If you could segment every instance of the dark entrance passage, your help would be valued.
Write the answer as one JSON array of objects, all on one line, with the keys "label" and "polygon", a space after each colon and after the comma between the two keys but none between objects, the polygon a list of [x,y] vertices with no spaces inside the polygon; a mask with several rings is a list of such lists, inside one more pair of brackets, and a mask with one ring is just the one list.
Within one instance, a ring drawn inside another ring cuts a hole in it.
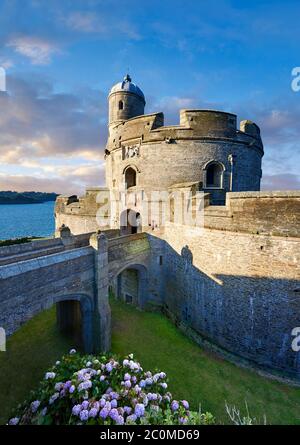
[{"label": "dark entrance passage", "polygon": [[127,209],[122,212],[120,218],[120,234],[123,235],[128,235],[138,233],[141,231],[141,218],[140,213],[136,212],[135,211],[131,209]]},{"label": "dark entrance passage", "polygon": [[119,274],[118,279],[118,297],[127,303],[131,303],[137,306],[138,302],[138,290],[139,280],[138,271],[135,269],[127,269]]},{"label": "dark entrance passage", "polygon": [[133,265],[121,271],[117,277],[117,297],[127,303],[132,304],[136,306],[143,307],[147,300],[147,296],[148,292],[147,270],[145,266],[141,265]]},{"label": "dark entrance passage", "polygon": [[83,351],[84,350],[83,331],[83,326],[81,308],[80,301],[74,300],[64,300],[66,301],[61,301],[56,304],[57,324],[59,329],[62,334],[70,338],[76,348]]}]

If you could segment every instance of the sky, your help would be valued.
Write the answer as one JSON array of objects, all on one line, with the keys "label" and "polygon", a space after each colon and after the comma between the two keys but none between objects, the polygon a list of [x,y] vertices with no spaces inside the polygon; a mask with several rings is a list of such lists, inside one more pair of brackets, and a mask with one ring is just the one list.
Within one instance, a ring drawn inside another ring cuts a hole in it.
[{"label": "sky", "polygon": [[122,79],[127,71],[146,95],[146,113],[164,111],[166,124],[178,124],[180,108],[211,108],[237,113],[238,120],[251,119],[260,126],[265,149],[262,188],[270,190],[300,189],[300,93],[292,90],[292,68],[300,66],[300,43],[299,36],[300,2],[296,0],[253,0],[246,2],[242,0],[63,0],[0,0],[0,65],[6,72],[6,92],[0,92],[0,190],[32,190],[82,195],[86,186],[104,185],[104,150],[107,134],[107,96],[111,87]]}]

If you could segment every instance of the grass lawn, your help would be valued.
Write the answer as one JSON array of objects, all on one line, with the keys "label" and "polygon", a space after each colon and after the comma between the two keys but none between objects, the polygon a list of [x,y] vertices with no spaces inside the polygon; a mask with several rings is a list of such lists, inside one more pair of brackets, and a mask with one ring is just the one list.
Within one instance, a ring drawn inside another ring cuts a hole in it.
[{"label": "grass lawn", "polygon": [[300,388],[293,388],[259,376],[255,373],[238,367],[205,351],[188,339],[180,332],[165,318],[159,314],[142,312],[130,306],[111,298],[113,321],[113,327],[112,346],[113,352],[124,355],[132,351],[145,369],[153,369],[158,368],[166,372],[170,380],[169,388],[175,398],[189,400],[192,408],[197,409],[200,403],[203,411],[210,411],[215,417],[218,423],[227,423],[228,419],[224,409],[225,400],[231,405],[235,405],[245,412],[245,399],[249,408],[250,414],[262,420],[265,413],[268,423],[277,424],[300,424]]},{"label": "grass lawn", "polygon": [[[219,424],[228,422],[224,407],[225,399],[229,404],[238,406],[242,411],[247,401],[251,415],[261,419],[266,415],[268,424],[300,424],[300,389],[289,387],[261,377],[252,372],[237,367],[203,350],[183,335],[165,318],[159,314],[145,313],[111,298],[113,323],[112,352],[123,356],[133,352],[145,369],[159,369],[167,372],[170,382],[169,387],[175,398],[189,400],[194,410],[201,404],[203,410],[212,412]],[[26,398],[30,390],[35,388],[45,372],[59,357],[73,346],[71,341],[61,336],[56,329],[55,316],[55,309],[53,308],[40,314],[26,324],[8,340],[7,352],[0,352],[0,423],[5,423],[10,415],[12,409]]]},{"label": "grass lawn", "polygon": [[55,307],[43,312],[35,317],[24,325],[12,336],[7,340],[7,352],[0,352],[0,424],[5,424],[12,411],[17,405],[25,400],[31,390],[36,388],[48,367],[52,366],[61,356],[68,351],[72,345],[70,340],[62,336],[57,330],[56,323]]}]

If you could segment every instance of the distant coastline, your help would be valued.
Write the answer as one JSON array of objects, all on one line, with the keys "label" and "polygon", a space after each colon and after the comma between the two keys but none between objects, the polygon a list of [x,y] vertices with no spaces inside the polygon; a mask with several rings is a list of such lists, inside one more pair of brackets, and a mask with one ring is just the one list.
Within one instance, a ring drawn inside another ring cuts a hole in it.
[{"label": "distant coastline", "polygon": [[0,191],[0,205],[15,204],[39,204],[51,201],[55,201],[58,195],[58,194],[54,193],[34,192],[33,191],[27,192],[4,191]]}]

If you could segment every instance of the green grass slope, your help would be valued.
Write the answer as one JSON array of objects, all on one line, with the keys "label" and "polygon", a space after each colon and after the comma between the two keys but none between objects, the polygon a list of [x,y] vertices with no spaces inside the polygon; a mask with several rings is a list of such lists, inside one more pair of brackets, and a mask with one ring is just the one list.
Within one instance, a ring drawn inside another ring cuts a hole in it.
[{"label": "green grass slope", "polygon": [[170,380],[170,390],[175,398],[189,400],[192,408],[196,410],[201,403],[202,410],[211,412],[215,417],[218,423],[228,423],[228,418],[225,412],[225,400],[228,404],[237,406],[246,415],[245,404],[246,399],[251,415],[263,422],[264,413],[267,418],[267,423],[278,424],[300,424],[300,388],[294,388],[262,377],[251,371],[236,366],[218,357],[203,350],[187,338],[172,325],[170,321],[159,314],[142,312],[121,302],[111,299],[113,322],[112,350],[121,355],[133,352],[145,369],[159,368],[167,373]]},{"label": "green grass slope", "polygon": [[[215,416],[217,423],[228,423],[228,418],[225,412],[225,401],[240,408],[243,413],[246,399],[251,415],[262,421],[265,414],[267,418],[267,423],[276,424],[300,424],[300,388],[293,388],[262,377],[251,371],[240,368],[205,351],[188,339],[172,325],[170,321],[159,314],[143,312],[121,302],[111,299],[113,325],[112,342],[112,352],[122,356],[133,352],[145,369],[159,369],[167,372],[170,382],[170,390],[177,399],[187,399],[194,410],[201,404],[202,410],[209,411]],[[36,388],[44,373],[51,365],[73,346],[71,341],[61,336],[56,328],[55,315],[55,307],[40,314],[20,328],[7,342],[7,352],[0,352],[0,423],[4,424],[17,404],[25,400],[30,391]]]}]

